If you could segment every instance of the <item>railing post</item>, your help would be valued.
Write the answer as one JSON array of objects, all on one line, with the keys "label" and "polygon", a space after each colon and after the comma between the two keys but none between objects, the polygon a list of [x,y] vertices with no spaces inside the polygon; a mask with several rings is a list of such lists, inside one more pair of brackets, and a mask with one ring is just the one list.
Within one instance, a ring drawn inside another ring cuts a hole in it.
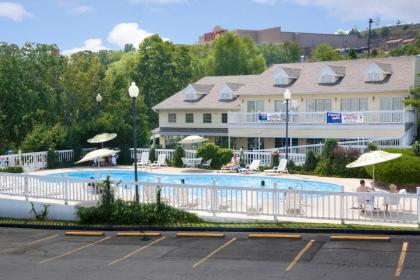
[{"label": "railing post", "polygon": [[29,191],[28,190],[28,175],[25,171],[24,176],[24,188],[25,198],[27,202],[28,200],[28,195]]},{"label": "railing post", "polygon": [[273,213],[274,221],[277,221],[278,209],[279,211],[278,202],[278,194],[277,183],[274,183],[273,186],[274,191],[273,192]]},{"label": "railing post", "polygon": [[64,199],[65,205],[68,205],[68,191],[69,187],[68,189],[69,181],[68,175],[69,174],[65,173],[64,178]]},{"label": "railing post", "polygon": [[216,182],[213,178],[212,183],[212,189],[211,194],[212,198],[211,200],[212,202],[211,209],[213,213],[213,216],[215,216],[218,208],[217,193],[217,187]]},{"label": "railing post", "polygon": [[344,190],[344,186],[341,186],[340,195],[340,216],[341,224],[345,225],[345,215],[344,210],[345,212],[345,208],[344,201],[345,203]]},{"label": "railing post", "polygon": [[418,187],[416,188],[417,198],[417,221],[419,228],[420,226],[420,187]]}]

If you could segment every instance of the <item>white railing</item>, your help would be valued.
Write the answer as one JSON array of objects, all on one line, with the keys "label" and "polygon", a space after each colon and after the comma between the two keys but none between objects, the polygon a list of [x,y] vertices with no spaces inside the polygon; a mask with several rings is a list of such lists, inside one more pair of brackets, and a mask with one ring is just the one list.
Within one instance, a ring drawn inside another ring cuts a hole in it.
[{"label": "white railing", "polygon": [[[151,203],[156,202],[158,189],[161,189],[161,200],[168,205],[192,211],[208,211],[217,214],[242,214],[258,218],[258,216],[284,217],[324,220],[347,222],[392,223],[399,224],[420,224],[420,186],[417,190],[417,194],[394,194],[381,191],[362,193],[338,191],[319,191],[296,189],[280,188],[275,184],[272,188],[252,186],[237,187],[231,186],[219,186],[213,181],[205,185],[191,185],[164,183],[158,178],[156,182],[138,182],[139,194],[139,202],[144,203]],[[80,202],[94,202],[100,199],[100,191],[98,187],[101,181],[70,178],[66,177],[38,176],[19,174],[0,173],[0,194],[26,197],[26,199],[41,198]],[[135,182],[127,181],[120,181],[112,183],[116,198],[128,201],[133,201],[135,197]],[[388,204],[388,209],[383,206]]]},{"label": "white railing", "polygon": [[[345,120],[340,124],[397,124],[415,122],[416,114],[412,111],[362,111],[360,112],[335,112],[343,115],[351,115],[358,118],[353,120],[352,118]],[[257,112],[253,113],[239,112],[230,112],[228,115],[228,124],[273,124],[277,123],[281,124],[286,122],[286,114],[283,112]],[[327,124],[327,112],[289,112],[289,124]]]},{"label": "white railing", "polygon": [[[166,157],[167,161],[172,161],[175,153],[175,150],[173,149],[155,149],[155,155],[156,159],[160,154],[166,154]],[[196,157],[197,150],[185,150],[185,157],[191,159]],[[137,151],[137,158],[140,158],[142,153],[145,152],[150,152],[150,149],[148,148],[138,148]],[[130,154],[132,159],[134,159],[134,149],[132,148],[130,148]]]}]

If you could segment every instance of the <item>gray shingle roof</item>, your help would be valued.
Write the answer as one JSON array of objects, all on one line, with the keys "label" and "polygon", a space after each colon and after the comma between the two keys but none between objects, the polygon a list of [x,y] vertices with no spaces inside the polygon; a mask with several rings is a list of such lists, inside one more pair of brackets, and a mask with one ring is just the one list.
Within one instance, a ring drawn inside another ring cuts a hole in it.
[{"label": "gray shingle roof", "polygon": [[214,86],[214,84],[205,84],[196,83],[192,84],[193,88],[198,92],[196,93],[203,94],[208,94]]},{"label": "gray shingle roof", "polygon": [[205,77],[194,83],[193,86],[198,92],[197,85],[212,85],[207,94],[195,101],[184,101],[183,90],[181,90],[152,108],[156,110],[175,109],[173,110],[182,109],[190,110],[201,109],[211,109],[232,110],[236,110],[240,108],[239,100],[235,99],[229,100],[220,100],[219,95],[222,88],[226,83],[235,92],[249,82],[257,78],[260,75],[240,75],[236,76],[211,76]]},{"label": "gray shingle roof", "polygon": [[300,73],[300,69],[284,67],[281,67],[287,74],[289,77],[290,78],[296,79],[299,78]]},{"label": "gray shingle roof", "polygon": [[[257,78],[241,87],[236,93],[241,96],[254,95],[282,95],[286,88],[289,88],[292,94],[337,94],[357,92],[363,93],[374,92],[384,92],[406,90],[413,86],[415,74],[414,71],[414,56],[404,56],[400,57],[365,59],[334,61],[285,64],[279,65],[283,67],[292,67],[301,70],[299,78],[294,83],[287,87],[277,87],[273,85],[273,75],[277,65],[272,66],[264,72]],[[365,82],[364,72],[370,63],[388,64],[386,70],[392,69],[392,75],[382,83],[369,83]],[[340,82],[332,86],[331,85],[319,84],[319,74],[326,65],[336,67],[345,67],[345,75]]]},{"label": "gray shingle roof", "polygon": [[[415,77],[414,68],[415,57],[404,56],[402,57],[380,58],[303,63],[294,63],[274,65],[259,75],[221,76],[218,77],[214,76],[205,77],[194,83],[194,88],[207,92],[203,97],[195,101],[184,101],[183,90],[182,90],[153,107],[155,110],[166,109],[171,109],[175,110],[180,109],[209,109],[236,110],[240,108],[240,104],[238,99],[228,100],[219,100],[219,94],[225,83],[239,96],[260,95],[277,95],[282,96],[286,88],[289,88],[292,94],[339,94],[357,92],[364,93],[373,92],[384,92],[406,90],[413,86]],[[370,63],[375,63],[387,73],[392,73],[389,78],[380,83],[369,83],[365,82],[364,72]],[[285,87],[278,87],[274,85],[274,74],[277,68],[281,67],[291,75],[297,75],[298,77],[296,81]],[[340,82],[332,85],[319,84],[319,74],[325,66],[329,66],[339,75],[343,77]]]}]

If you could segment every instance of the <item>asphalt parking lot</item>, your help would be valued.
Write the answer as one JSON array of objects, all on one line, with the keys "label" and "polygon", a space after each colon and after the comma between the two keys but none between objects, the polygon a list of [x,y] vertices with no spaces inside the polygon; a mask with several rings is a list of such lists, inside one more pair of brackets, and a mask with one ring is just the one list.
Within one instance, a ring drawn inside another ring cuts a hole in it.
[{"label": "asphalt parking lot", "polygon": [[162,232],[157,236],[148,237],[130,236],[116,236],[117,232],[104,232],[103,235],[93,236],[65,235],[65,231],[55,231],[27,229],[0,228],[0,280],[49,279],[171,279],[239,279],[243,280],[268,279],[420,279],[420,236],[391,236],[389,241],[361,240],[345,240],[331,241],[329,234],[302,234],[300,239],[283,238],[291,236],[277,236],[277,238],[250,238],[247,233],[227,233],[222,237],[206,237],[202,236],[186,237],[177,236],[177,232]]}]

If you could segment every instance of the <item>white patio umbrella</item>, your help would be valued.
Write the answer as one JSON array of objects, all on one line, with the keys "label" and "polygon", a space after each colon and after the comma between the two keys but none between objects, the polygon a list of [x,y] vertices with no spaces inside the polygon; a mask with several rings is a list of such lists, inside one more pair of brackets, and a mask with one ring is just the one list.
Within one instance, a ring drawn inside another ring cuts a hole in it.
[{"label": "white patio umbrella", "polygon": [[88,153],[80,160],[74,164],[76,164],[91,161],[100,158],[102,158],[113,155],[121,151],[117,150],[103,149],[99,149]]},{"label": "white patio umbrella", "polygon": [[192,144],[201,143],[207,141],[208,139],[202,137],[197,135],[190,135],[192,136],[188,136],[177,143],[182,144]]},{"label": "white patio umbrella", "polygon": [[372,165],[373,167],[373,181],[375,181],[375,164],[377,164],[393,160],[400,157],[402,155],[399,153],[389,153],[384,151],[376,150],[378,151],[373,151],[362,154],[358,159],[351,163],[346,166],[348,168],[352,168],[368,166]]},{"label": "white patio umbrella", "polygon": [[111,140],[115,138],[116,138],[117,134],[115,133],[102,133],[97,135],[92,138],[88,139],[87,142],[92,143],[102,143],[102,149],[103,147],[103,143]]}]

